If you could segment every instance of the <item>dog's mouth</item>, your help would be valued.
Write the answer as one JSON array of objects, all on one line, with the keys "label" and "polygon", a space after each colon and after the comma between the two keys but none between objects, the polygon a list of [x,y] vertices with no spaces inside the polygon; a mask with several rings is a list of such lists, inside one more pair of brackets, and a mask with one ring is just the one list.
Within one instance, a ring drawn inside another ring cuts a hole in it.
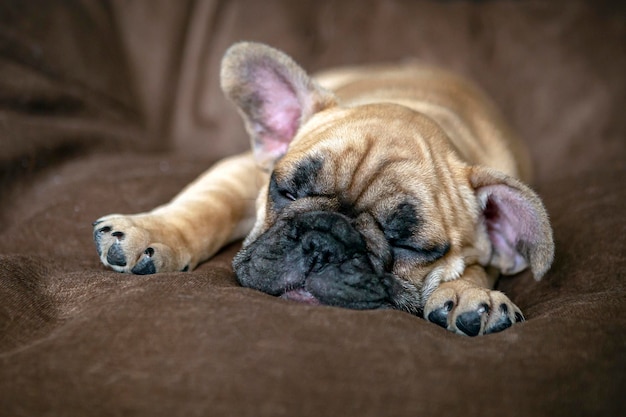
[{"label": "dog's mouth", "polygon": [[312,305],[322,305],[321,301],[303,287],[298,288],[286,290],[280,297],[280,298],[305,304]]}]

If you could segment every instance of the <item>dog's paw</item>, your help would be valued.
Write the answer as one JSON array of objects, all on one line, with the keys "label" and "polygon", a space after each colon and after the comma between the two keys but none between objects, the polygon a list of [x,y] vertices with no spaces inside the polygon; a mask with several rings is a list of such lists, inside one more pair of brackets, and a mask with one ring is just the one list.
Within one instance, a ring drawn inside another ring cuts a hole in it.
[{"label": "dog's paw", "polygon": [[93,235],[98,254],[103,264],[119,272],[139,274],[143,275],[163,272],[186,271],[190,266],[190,257],[183,244],[180,240],[180,234],[171,229],[156,216],[146,214],[129,216],[117,215],[106,216],[93,223]]},{"label": "dog's paw", "polygon": [[424,310],[424,317],[428,320],[458,334],[473,336],[498,332],[506,329],[518,322],[525,321],[519,308],[505,295],[501,292],[476,286],[462,280],[457,280],[443,283],[437,288],[427,300]]}]

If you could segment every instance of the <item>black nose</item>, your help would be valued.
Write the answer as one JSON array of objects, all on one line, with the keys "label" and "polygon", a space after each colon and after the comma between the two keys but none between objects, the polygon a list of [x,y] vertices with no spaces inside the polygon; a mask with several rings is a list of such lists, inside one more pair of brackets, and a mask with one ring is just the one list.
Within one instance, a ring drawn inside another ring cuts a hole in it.
[{"label": "black nose", "polygon": [[330,212],[317,211],[300,214],[293,223],[295,234],[300,241],[303,253],[309,260],[310,267],[314,270],[330,263],[340,263],[357,253],[365,251],[365,244],[361,235],[351,224],[351,220],[342,214]]}]

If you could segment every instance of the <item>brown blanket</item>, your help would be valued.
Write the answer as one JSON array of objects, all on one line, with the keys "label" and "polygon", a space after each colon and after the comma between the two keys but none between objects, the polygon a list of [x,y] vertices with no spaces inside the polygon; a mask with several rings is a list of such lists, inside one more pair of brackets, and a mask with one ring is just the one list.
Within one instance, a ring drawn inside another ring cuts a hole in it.
[{"label": "brown blanket", "polygon": [[[89,416],[93,415],[190,416],[615,416],[625,412],[626,361],[626,224],[626,116],[626,9],[621,1],[441,1],[361,0],[103,1],[0,0],[0,416]],[[557,251],[554,267],[540,283],[526,273],[500,280],[499,286],[520,306],[528,321],[501,333],[475,338],[460,337],[406,313],[394,311],[356,311],[296,304],[237,286],[230,264],[237,243],[193,272],[139,276],[117,274],[100,266],[92,241],[91,222],[105,213],[142,211],[166,201],[217,158],[248,146],[237,115],[221,96],[217,79],[219,60],[227,45],[242,39],[267,42],[288,52],[311,71],[334,65],[415,58],[452,68],[473,78],[490,93],[530,145],[536,164],[535,187],[544,199],[554,227]]]}]

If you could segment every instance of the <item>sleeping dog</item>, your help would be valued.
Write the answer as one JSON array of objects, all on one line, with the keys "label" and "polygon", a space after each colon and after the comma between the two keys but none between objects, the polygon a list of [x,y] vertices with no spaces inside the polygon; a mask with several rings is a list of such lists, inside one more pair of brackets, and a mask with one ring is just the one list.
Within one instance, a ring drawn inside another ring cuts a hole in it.
[{"label": "sleeping dog", "polygon": [[472,84],[448,72],[413,64],[335,69],[312,78],[287,55],[268,46],[256,43],[237,43],[228,50],[222,62],[221,83],[223,91],[237,106],[252,140],[252,151],[223,160],[193,182],[169,203],[142,214],[105,216],[94,223],[94,238],[101,261],[115,271],[139,274],[190,270],[216,253],[224,244],[246,237],[232,264],[241,284],[285,299],[357,309],[395,308],[419,315],[451,331],[471,336],[501,331],[524,319],[520,310],[505,294],[492,289],[499,274],[513,275],[529,267],[539,280],[552,264],[554,247],[548,216],[538,196],[521,181],[528,180],[530,172],[527,154],[487,97]]}]

